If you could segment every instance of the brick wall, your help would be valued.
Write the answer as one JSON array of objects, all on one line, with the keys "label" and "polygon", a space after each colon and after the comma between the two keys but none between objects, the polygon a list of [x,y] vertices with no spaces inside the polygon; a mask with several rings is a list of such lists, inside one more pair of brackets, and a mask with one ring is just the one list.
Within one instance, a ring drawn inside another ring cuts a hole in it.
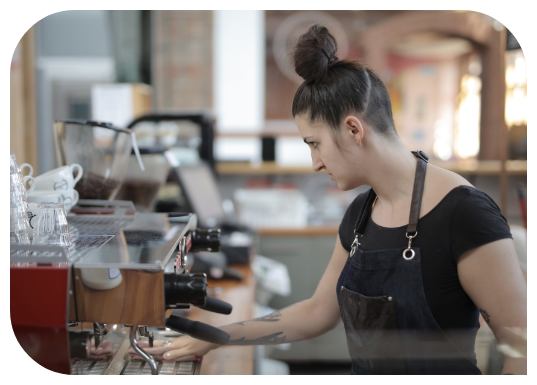
[{"label": "brick wall", "polygon": [[156,112],[161,112],[180,109],[212,108],[212,56],[213,44],[212,40],[213,26],[213,18],[212,11],[152,11],[152,27],[153,35],[152,48],[153,84],[155,92],[154,107]]}]

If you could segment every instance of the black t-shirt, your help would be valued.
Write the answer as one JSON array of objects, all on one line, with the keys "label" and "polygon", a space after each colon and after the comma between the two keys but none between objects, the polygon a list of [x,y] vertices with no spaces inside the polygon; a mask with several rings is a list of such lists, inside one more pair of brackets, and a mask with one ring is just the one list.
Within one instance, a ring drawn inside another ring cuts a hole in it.
[{"label": "black t-shirt", "polygon": [[[486,194],[470,186],[459,186],[450,191],[431,211],[418,220],[418,236],[413,240],[412,245],[421,249],[423,283],[426,298],[433,316],[441,328],[467,358],[474,359],[474,350],[475,334],[479,327],[477,308],[462,287],[458,277],[457,261],[461,254],[469,250],[494,241],[506,238],[512,238],[508,224],[495,202]],[[387,228],[378,225],[369,217],[363,237],[360,241],[360,249],[367,251],[387,250],[407,247],[408,241],[405,235],[407,227]],[[340,225],[339,234],[342,245],[349,252],[354,238],[353,233],[358,216],[367,196],[367,192],[358,195],[348,208]]]}]

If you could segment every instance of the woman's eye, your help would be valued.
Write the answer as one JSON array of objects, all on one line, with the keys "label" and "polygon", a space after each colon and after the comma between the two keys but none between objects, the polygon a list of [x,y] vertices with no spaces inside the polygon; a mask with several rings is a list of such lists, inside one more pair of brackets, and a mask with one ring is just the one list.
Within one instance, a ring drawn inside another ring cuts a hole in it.
[{"label": "woman's eye", "polygon": [[315,150],[316,148],[318,143],[316,142],[310,142],[312,145]]}]

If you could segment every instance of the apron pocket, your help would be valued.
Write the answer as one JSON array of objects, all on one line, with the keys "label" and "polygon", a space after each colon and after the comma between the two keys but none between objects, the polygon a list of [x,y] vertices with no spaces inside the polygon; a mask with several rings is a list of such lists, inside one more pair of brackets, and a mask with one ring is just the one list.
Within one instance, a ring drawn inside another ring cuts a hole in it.
[{"label": "apron pocket", "polygon": [[407,374],[407,369],[402,350],[396,316],[394,296],[390,295],[375,297],[368,297],[349,290],[342,286],[339,298],[340,310],[346,333],[349,352],[352,360],[357,364],[375,373],[382,374]]}]

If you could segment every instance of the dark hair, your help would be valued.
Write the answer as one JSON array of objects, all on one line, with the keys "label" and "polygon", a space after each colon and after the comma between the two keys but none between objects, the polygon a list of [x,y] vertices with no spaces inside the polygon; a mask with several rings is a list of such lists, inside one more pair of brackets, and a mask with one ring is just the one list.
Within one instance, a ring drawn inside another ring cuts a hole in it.
[{"label": "dark hair", "polygon": [[325,27],[316,24],[300,37],[294,51],[295,72],[305,80],[296,91],[293,102],[292,111],[293,116],[305,114],[311,122],[322,121],[330,125],[332,136],[338,146],[337,136],[341,122],[349,113],[356,112],[377,132],[388,138],[392,138],[397,135],[393,121],[390,98],[385,86],[375,72],[355,61],[339,60],[336,55],[337,49],[337,42]]}]

